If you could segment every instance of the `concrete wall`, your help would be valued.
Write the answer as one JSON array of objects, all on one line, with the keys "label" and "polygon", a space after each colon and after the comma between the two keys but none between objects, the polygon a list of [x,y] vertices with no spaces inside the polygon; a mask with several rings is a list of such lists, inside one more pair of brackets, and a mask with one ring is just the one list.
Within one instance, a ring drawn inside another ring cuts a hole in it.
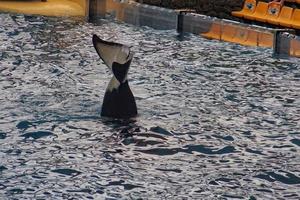
[{"label": "concrete wall", "polygon": [[89,0],[89,16],[92,20],[93,19],[100,17],[105,17],[106,13],[106,0]]},{"label": "concrete wall", "polygon": [[89,12],[89,1],[91,0],[68,0],[74,2],[80,5],[85,11],[85,15],[88,16]]},{"label": "concrete wall", "polygon": [[90,11],[94,18],[109,16],[121,21],[138,26],[146,26],[162,30],[176,30],[180,32],[187,32],[200,35],[209,39],[213,39],[236,43],[247,46],[256,46],[260,47],[273,48],[276,55],[285,55],[300,56],[300,38],[290,34],[288,38],[283,34],[277,34],[278,30],[262,27],[248,25],[234,21],[215,18],[203,15],[181,12],[169,9],[132,2],[121,2],[118,0],[90,0]]},{"label": "concrete wall", "polygon": [[178,13],[174,10],[157,7],[141,4],[134,2],[121,2],[117,0],[90,0],[91,5],[90,9],[94,17],[112,16],[121,21],[135,25],[140,26],[148,26],[153,28],[165,30],[168,29],[177,29],[177,25]]}]

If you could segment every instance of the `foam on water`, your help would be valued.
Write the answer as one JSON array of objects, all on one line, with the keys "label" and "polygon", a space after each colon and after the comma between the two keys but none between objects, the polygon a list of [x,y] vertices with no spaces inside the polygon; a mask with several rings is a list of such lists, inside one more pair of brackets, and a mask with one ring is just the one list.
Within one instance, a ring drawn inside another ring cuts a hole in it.
[{"label": "foam on water", "polygon": [[[300,84],[299,59],[276,59],[271,57],[271,49],[252,48],[210,40],[190,35],[181,38],[175,31],[159,31],[144,27],[140,28],[108,21],[103,21],[97,24],[81,23],[66,19],[35,17],[16,15],[0,14],[0,146],[0,199],[138,199],[271,199],[300,199],[300,193]],[[131,121],[121,121],[100,118],[100,112],[103,95],[111,74],[96,54],[91,42],[93,32],[101,37],[130,45],[135,54],[129,73],[130,82],[139,110],[139,118]]]}]

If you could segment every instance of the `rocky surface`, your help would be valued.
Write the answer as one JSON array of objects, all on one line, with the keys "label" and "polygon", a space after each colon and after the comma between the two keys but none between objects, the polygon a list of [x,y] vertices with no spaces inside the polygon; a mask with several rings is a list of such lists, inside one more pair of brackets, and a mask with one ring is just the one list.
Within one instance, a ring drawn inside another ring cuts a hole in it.
[{"label": "rocky surface", "polygon": [[191,9],[198,13],[216,17],[229,19],[233,19],[237,20],[237,18],[233,17],[230,13],[235,10],[239,10],[242,8],[244,0],[139,0],[139,2],[140,2],[152,5],[170,8],[175,9]]}]

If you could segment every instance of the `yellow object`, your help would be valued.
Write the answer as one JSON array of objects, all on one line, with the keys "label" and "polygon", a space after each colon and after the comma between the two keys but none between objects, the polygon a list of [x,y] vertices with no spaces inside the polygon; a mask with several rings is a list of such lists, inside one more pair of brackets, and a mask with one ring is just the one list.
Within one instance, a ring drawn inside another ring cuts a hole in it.
[{"label": "yellow object", "polygon": [[300,57],[300,41],[296,39],[292,39],[290,42],[290,55],[298,57]]},{"label": "yellow object", "polygon": [[249,15],[253,14],[256,8],[256,0],[246,0],[244,4],[243,9],[240,11],[233,11],[232,14],[233,16],[240,17],[244,17],[244,15]]},{"label": "yellow object", "polygon": [[292,16],[292,21],[291,23],[293,28],[300,29],[300,9],[295,9]]},{"label": "yellow object", "polygon": [[270,33],[265,33],[261,32],[260,34],[259,32],[258,39],[258,46],[263,47],[267,47],[271,48],[273,47],[274,39],[274,35]]},{"label": "yellow object", "polygon": [[234,37],[236,34],[237,30],[236,26],[229,25],[225,25],[222,27],[221,40],[229,42],[234,42]]},{"label": "yellow object", "polygon": [[221,24],[219,23],[213,23],[210,28],[209,32],[205,33],[202,33],[201,36],[211,39],[216,39],[220,40],[221,38]]},{"label": "yellow object", "polygon": [[235,43],[236,43],[244,45],[245,42],[248,38],[248,29],[247,29],[243,27],[236,27],[236,31],[234,37],[232,41]]},{"label": "yellow object", "polygon": [[253,30],[248,30],[248,36],[246,41],[241,43],[242,44],[248,46],[258,46],[258,37],[259,33],[257,31]]},{"label": "yellow object", "polygon": [[278,16],[279,17],[282,6],[282,4],[278,2],[270,2],[268,6],[268,11],[266,17],[267,22],[272,24],[279,25],[278,21],[277,20]]},{"label": "yellow object", "polygon": [[87,15],[86,10],[87,10],[86,6],[86,1],[84,0],[47,0],[46,2],[38,1],[30,1],[10,0],[0,0],[0,12],[6,12],[19,13],[33,15],[57,16],[79,16],[83,17]]},{"label": "yellow object", "polygon": [[291,20],[293,13],[293,8],[284,6],[281,10],[280,14],[277,20],[281,26],[290,27],[291,27]]},{"label": "yellow object", "polygon": [[256,9],[254,13],[250,15],[245,15],[243,16],[247,19],[260,21],[265,22],[266,22],[266,17],[265,17],[267,13],[268,7],[268,3],[262,2],[258,2]]},{"label": "yellow object", "polygon": [[216,39],[224,41],[236,43],[247,46],[273,47],[273,33],[261,32],[244,27],[240,27],[235,25],[229,24],[225,24],[213,23],[211,26],[210,30],[206,33],[200,34],[204,37],[211,39]]}]

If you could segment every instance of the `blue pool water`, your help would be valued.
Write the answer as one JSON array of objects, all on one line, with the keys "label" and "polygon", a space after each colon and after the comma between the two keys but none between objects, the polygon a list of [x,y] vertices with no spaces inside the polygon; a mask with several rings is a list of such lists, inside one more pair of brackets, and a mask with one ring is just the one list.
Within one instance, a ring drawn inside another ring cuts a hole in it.
[{"label": "blue pool water", "polygon": [[[174,31],[159,31],[145,27],[141,28],[109,21],[102,21],[96,24],[79,22],[63,19],[0,14],[0,199],[252,199],[300,199],[300,68],[298,59],[273,59],[271,49],[243,47],[239,45],[209,40],[191,35],[181,37]],[[135,53],[129,74],[130,84],[137,101],[139,115],[134,121],[120,121],[101,118],[100,113],[104,92],[111,75],[107,68],[101,61],[92,46],[91,37],[94,32],[101,37],[129,45]]]}]

